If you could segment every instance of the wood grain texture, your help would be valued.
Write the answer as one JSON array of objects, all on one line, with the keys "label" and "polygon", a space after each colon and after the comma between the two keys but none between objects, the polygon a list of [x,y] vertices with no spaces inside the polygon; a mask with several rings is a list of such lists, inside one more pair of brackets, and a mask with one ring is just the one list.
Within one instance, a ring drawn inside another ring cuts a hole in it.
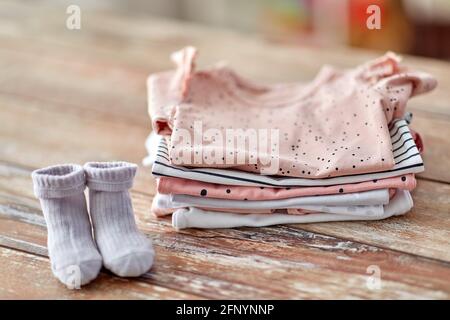
[{"label": "wood grain texture", "polygon": [[[380,53],[341,48],[331,50],[275,45],[258,38],[227,31],[157,19],[146,19],[85,10],[88,16],[79,32],[71,32],[64,27],[65,8],[45,5],[26,5],[20,1],[2,1],[0,10],[0,219],[0,298],[56,298],[93,299],[122,298],[126,299],[269,298],[450,298],[450,162],[450,84],[448,63],[405,56],[405,62],[435,75],[440,83],[438,89],[429,95],[413,99],[408,108],[414,112],[413,128],[421,133],[426,145],[425,159],[427,170],[421,174],[418,186],[413,195],[415,207],[408,215],[377,222],[331,223],[222,230],[173,230],[168,219],[156,219],[148,212],[155,188],[149,168],[140,168],[132,194],[133,204],[140,229],[154,242],[157,255],[154,268],[142,277],[133,280],[116,278],[105,270],[94,283],[79,291],[69,292],[51,276],[46,249],[46,229],[38,201],[32,194],[30,171],[53,163],[122,160],[139,163],[146,154],[143,143],[150,129],[146,108],[145,79],[149,73],[170,68],[169,53],[186,45],[196,45],[200,50],[200,67],[225,59],[246,76],[264,82],[310,80],[324,63],[347,68],[376,56]],[[369,290],[366,284],[369,265],[380,266],[382,274],[382,290]]]},{"label": "wood grain texture", "polygon": [[[193,293],[202,296],[217,298],[319,298],[342,298],[346,297],[361,298],[450,298],[450,291],[448,280],[450,273],[447,263],[390,250],[288,227],[253,229],[245,228],[234,230],[190,231],[179,233],[173,231],[166,220],[161,222],[146,218],[140,220],[140,227],[154,242],[157,255],[154,269],[138,281]],[[23,205],[21,210],[9,211],[5,216],[5,208],[8,204],[8,196],[0,195],[1,210],[0,245],[40,255],[45,254],[44,247],[46,234],[39,208],[33,208]],[[369,290],[366,285],[368,276],[366,270],[369,265],[378,265],[382,271],[383,286],[381,290]],[[33,220],[22,221],[24,213],[36,216]]]},{"label": "wood grain texture", "polygon": [[[405,216],[381,221],[365,222],[346,222],[299,225],[291,227],[307,231],[330,235],[345,239],[400,251],[421,256],[450,262],[450,245],[448,241],[450,237],[450,222],[449,218],[450,210],[450,185],[442,183],[424,180],[419,180],[418,186],[413,193],[415,205],[412,211]],[[30,207],[39,212],[39,204],[32,194],[32,184],[30,178],[30,169],[23,168],[0,162],[0,191],[11,197],[20,197],[20,199],[8,201],[11,205],[8,210],[18,209],[26,212]],[[150,207],[153,193],[134,190],[132,194],[134,208],[137,217],[141,223],[147,222],[154,226],[158,226],[157,222],[150,213]],[[161,231],[153,226],[152,232],[166,231],[166,226]],[[29,213],[21,216],[32,218],[36,216]],[[14,216],[20,216],[16,212]],[[42,218],[40,222],[44,226]]]},{"label": "wood grain texture", "polygon": [[173,290],[141,281],[112,277],[104,273],[99,275],[99,281],[95,281],[79,290],[68,290],[52,276],[47,258],[42,257],[16,250],[0,247],[0,289],[0,297],[3,299],[165,299],[169,298],[174,299],[200,299],[196,296],[191,294],[186,294],[177,290]]},{"label": "wood grain texture", "polygon": [[[449,263],[426,257],[432,255],[439,256],[442,260],[450,259],[447,255],[448,226],[434,225],[421,227],[435,231],[434,242],[427,242],[430,234],[421,234],[422,229],[415,231],[414,227],[410,230],[399,227],[398,218],[376,223],[340,223],[253,229],[245,228],[234,230],[189,230],[179,233],[174,231],[167,219],[156,220],[149,213],[150,195],[135,190],[132,194],[133,203],[139,227],[153,240],[157,254],[155,267],[142,281],[155,281],[160,285],[211,298],[232,298],[238,296],[244,298],[331,298],[336,297],[377,298],[445,298],[450,297],[450,274]],[[3,164],[0,168],[3,176],[15,177],[10,182],[0,185],[0,245],[45,256],[45,225],[37,200],[32,198],[28,170]],[[366,286],[367,277],[366,270],[370,265],[379,265],[383,274],[383,290],[371,291]],[[442,237],[442,250],[437,250],[435,242]],[[435,189],[439,183],[426,181]],[[339,282],[349,283],[343,286],[335,287]],[[421,225],[411,220],[410,226]],[[437,202],[436,207],[448,204]],[[395,236],[400,229],[405,233]],[[325,230],[313,230],[322,226]],[[416,243],[422,243],[418,249]],[[399,252],[396,246],[404,250]],[[16,195],[21,191],[23,196]],[[380,244],[375,246],[367,243]],[[428,220],[424,217],[421,222]]]}]

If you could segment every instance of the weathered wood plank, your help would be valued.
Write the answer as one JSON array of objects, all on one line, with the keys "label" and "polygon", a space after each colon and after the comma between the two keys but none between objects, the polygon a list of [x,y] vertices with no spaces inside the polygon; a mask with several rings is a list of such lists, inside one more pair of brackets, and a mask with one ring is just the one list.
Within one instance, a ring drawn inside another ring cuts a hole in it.
[{"label": "weathered wood plank", "polygon": [[[49,103],[18,97],[5,96],[0,93],[0,115],[4,120],[4,124],[0,129],[0,142],[4,146],[0,151],[0,159],[28,166],[40,167],[56,163],[73,162],[81,163],[94,160],[100,161],[105,160],[119,159],[139,163],[146,155],[144,143],[150,129],[148,127],[111,117],[106,114],[100,117],[75,111],[71,108],[60,109],[56,107],[48,108]],[[450,173],[447,169],[450,165],[450,143],[446,138],[450,133],[450,120],[442,119],[423,112],[417,112],[412,127],[421,133],[424,139],[426,151],[424,157],[427,170],[420,176],[439,181],[450,182]],[[150,182],[150,169],[144,169],[136,182],[139,190],[147,192],[154,187]],[[143,108],[140,113],[142,118],[148,118]],[[16,123],[21,123],[19,128]],[[38,125],[35,119],[39,119]]]},{"label": "weathered wood plank", "polygon": [[416,254],[443,260],[450,261],[450,244],[448,239],[450,239],[450,185],[446,184],[423,180],[418,180],[418,187],[413,191],[414,208],[405,216],[392,218],[386,221],[361,223],[317,224],[310,224],[301,228],[306,230],[333,235],[349,239],[356,239],[362,242],[393,249],[401,251],[412,252]]},{"label": "weathered wood plank", "polygon": [[[449,218],[450,208],[450,185],[420,179],[417,189],[412,193],[415,204],[414,210],[405,216],[378,222],[329,223],[305,225],[301,226],[302,229],[313,231],[384,247],[443,260],[450,262],[450,245],[448,241],[450,234],[450,222]],[[0,189],[18,197],[24,197],[31,203],[37,205],[37,201],[33,198],[31,180],[29,175],[32,168],[22,168],[15,165],[0,162]],[[141,220],[150,217],[150,208],[152,197],[152,189],[154,184],[149,176],[148,185],[143,193],[138,187],[132,198],[140,200],[135,202],[137,215]],[[138,179],[141,174],[147,177],[146,168],[138,172]]]},{"label": "weathered wood plank", "polygon": [[[318,234],[289,227],[279,227],[275,228],[198,231],[194,230],[178,233],[171,230],[166,220],[158,221],[145,217],[139,219],[141,228],[154,242],[157,254],[154,268],[144,277],[153,284],[174,289],[178,289],[211,298],[336,298],[343,297],[366,298],[386,297],[395,298],[446,298],[450,296],[450,264],[438,261]],[[30,220],[23,222],[23,216],[29,216],[31,211],[36,217],[40,214],[39,209],[23,205],[25,213],[17,215],[16,210],[9,210],[9,195],[0,194],[0,244],[41,254],[45,236],[45,228],[39,224],[30,226]],[[367,278],[366,269],[371,265],[377,265],[382,271],[382,290],[371,290],[366,286]],[[17,205],[18,199],[14,198],[12,202]]]},{"label": "weathered wood plank", "polygon": [[418,132],[419,132],[423,139],[425,151],[423,155],[426,170],[418,176],[425,178],[443,182],[450,183],[450,119],[424,111],[418,111],[414,113],[414,118],[411,127]]},{"label": "weathered wood plank", "polygon": [[[223,30],[210,30],[203,27],[166,21],[114,16],[110,13],[89,12],[91,19],[84,21],[82,32],[70,32],[63,26],[65,7],[31,6],[5,0],[0,9],[0,67],[2,71],[0,91],[0,161],[0,245],[32,253],[37,256],[7,252],[8,259],[0,259],[0,270],[34,270],[26,264],[39,265],[41,287],[58,297],[69,297],[53,288],[46,255],[44,225],[37,200],[33,198],[29,176],[32,169],[59,162],[120,159],[139,163],[145,153],[143,142],[150,128],[145,105],[145,78],[148,73],[172,67],[167,55],[183,46],[191,44],[201,49],[201,66],[225,58],[245,75],[265,82],[310,80],[324,62],[348,68],[371,57],[376,53],[353,49],[319,50],[313,48],[276,46],[263,40]],[[140,170],[132,196],[140,228],[154,241],[158,255],[154,270],[133,283],[123,280],[130,289],[129,297],[155,298],[176,297],[183,299],[190,296],[179,291],[192,292],[195,296],[218,298],[420,298],[449,298],[449,211],[449,185],[422,180],[413,196],[417,206],[406,216],[373,223],[337,223],[254,229],[173,231],[167,219],[155,220],[148,214],[154,187],[148,170]],[[407,57],[406,62],[435,75],[441,84],[434,93],[411,101],[410,110],[416,111],[413,127],[423,135],[426,145],[425,161],[428,169],[421,177],[450,183],[449,161],[450,111],[448,104],[450,93],[449,65],[443,62]],[[98,290],[79,297],[121,297],[122,280],[103,274],[94,285]],[[15,279],[0,276],[0,295],[10,297],[22,296],[14,288],[22,285],[38,296],[49,297],[27,282],[31,278]],[[366,269],[369,264],[380,265],[384,287],[378,291],[368,290]]]},{"label": "weathered wood plank", "polygon": [[[0,66],[4,72],[5,81],[0,91],[4,103],[14,105],[18,108],[32,105],[39,109],[51,110],[66,115],[71,114],[82,118],[85,122],[90,119],[104,121],[109,125],[114,123],[129,129],[125,132],[124,137],[130,136],[131,132],[139,128],[143,131],[139,141],[143,141],[150,127],[145,104],[145,79],[147,74],[155,70],[155,65],[170,65],[166,56],[166,62],[157,59],[151,63],[143,63],[142,70],[120,61],[114,66],[114,60],[105,62],[94,52],[90,62],[85,56],[78,56],[72,53],[48,51],[41,59],[32,51],[22,51],[17,48],[0,50]],[[450,135],[450,114],[446,114],[442,108],[433,108],[434,100],[433,95],[418,98],[423,101],[423,108],[413,100],[410,109],[416,112],[415,120],[412,127],[424,135],[428,151],[425,155],[429,169],[421,175],[427,178],[446,182],[450,182],[450,173],[447,169],[450,164],[450,143],[445,141],[445,137]],[[277,75],[281,76],[293,68],[281,68],[277,65],[278,70]],[[265,68],[254,76],[259,79],[269,70]],[[310,78],[314,75],[311,71],[304,71]],[[299,63],[292,60],[296,58],[291,51],[292,64]],[[249,64],[244,60],[238,60],[238,64]],[[445,79],[444,86],[439,92],[447,90]],[[125,145],[130,146],[130,142],[125,140]],[[33,50],[50,50],[44,48]],[[437,126],[441,130],[433,130]],[[140,150],[143,157],[142,144]],[[206,54],[213,57],[213,53]],[[152,52],[157,49],[152,47]],[[441,67],[441,63],[436,64]]]},{"label": "weathered wood plank", "polygon": [[[113,121],[107,117],[91,118],[87,116],[71,114],[63,111],[55,113],[39,107],[41,104],[35,101],[22,100],[4,101],[0,97],[0,116],[2,123],[0,130],[0,160],[17,163],[27,167],[31,166],[35,168],[51,165],[57,163],[66,163],[70,162],[82,164],[88,161],[101,161],[124,160],[140,164],[146,153],[144,142],[149,130],[143,126],[133,125],[119,121]],[[150,175],[150,168],[141,168],[135,187],[139,190],[152,192],[154,188]]]},{"label": "weathered wood plank", "polygon": [[[351,67],[377,55],[373,53],[360,50],[337,49],[332,52],[310,48],[298,47],[274,46],[261,40],[223,31],[204,34],[199,29],[186,24],[187,31],[192,29],[192,36],[187,38],[185,29],[178,35],[179,43],[175,43],[168,38],[167,44],[140,36],[137,41],[141,48],[139,57],[133,55],[136,46],[129,48],[123,35],[109,34],[110,38],[115,39],[122,55],[117,56],[117,51],[107,47],[108,51],[97,52],[103,47],[101,42],[92,43],[87,39],[76,37],[68,39],[66,35],[56,36],[57,41],[52,46],[26,38],[12,39],[8,37],[3,40],[0,54],[5,77],[11,80],[21,80],[21,86],[12,88],[18,81],[7,81],[2,89],[4,93],[19,94],[66,104],[83,105],[79,99],[90,103],[92,111],[108,109],[110,113],[126,119],[130,116],[135,121],[141,118],[122,113],[119,105],[126,106],[127,111],[145,103],[145,78],[149,73],[174,67],[168,58],[171,52],[191,43],[197,45],[201,51],[200,65],[207,65],[222,59],[227,59],[233,67],[239,70],[248,77],[266,82],[295,81],[310,81],[323,64],[332,64],[341,67]],[[412,99],[410,103],[410,111],[419,110],[436,113],[449,119],[450,111],[447,101],[449,97],[450,85],[447,75],[450,69],[448,63],[432,60],[408,56],[404,62],[435,75],[439,82],[439,87],[431,94]],[[180,31],[179,24],[156,20],[152,20],[146,29],[160,28],[167,25],[172,29]],[[69,50],[75,41],[83,54]],[[237,48],[231,47],[228,42],[246,42]],[[211,38],[223,38],[228,41],[215,42],[211,48]],[[67,87],[83,92],[83,97],[71,91]],[[95,94],[99,94],[101,99],[95,99]],[[29,79],[30,85],[22,81]],[[45,52],[41,57],[35,54]],[[48,36],[55,36],[50,32]]]},{"label": "weathered wood plank", "polygon": [[[269,81],[310,80],[323,62],[343,66],[351,66],[368,58],[372,53],[357,51],[350,56],[346,50],[318,51],[314,49],[277,46],[228,31],[210,31],[189,24],[180,29],[180,24],[156,20],[149,22],[141,21],[146,27],[144,31],[132,28],[119,29],[122,23],[117,17],[99,15],[99,23],[85,25],[86,32],[74,34],[58,27],[61,21],[56,14],[36,25],[44,30],[29,29],[29,20],[38,21],[41,14],[48,14],[48,10],[60,11],[54,8],[36,12],[17,3],[7,3],[21,12],[19,19],[28,19],[16,27],[20,29],[20,36],[8,33],[11,28],[5,28],[0,55],[0,64],[4,78],[1,91],[6,98],[20,96],[24,105],[32,103],[66,113],[75,112],[83,117],[98,118],[123,123],[129,120],[135,125],[148,126],[145,108],[145,78],[150,72],[172,67],[168,58],[169,52],[190,41],[197,43],[202,50],[204,61],[213,61],[230,56],[231,64],[253,78]],[[411,110],[425,110],[416,121],[426,116],[431,111],[439,115],[442,119],[434,119],[428,127],[435,128],[434,120],[445,130],[426,130],[423,135],[434,135],[429,142],[429,151],[433,156],[428,157],[429,169],[423,176],[432,179],[450,182],[450,173],[442,168],[448,168],[450,148],[447,143],[433,143],[448,135],[449,125],[443,120],[450,120],[448,104],[450,85],[447,75],[450,67],[444,63],[431,60],[408,57],[408,61],[436,75],[441,83],[436,93],[411,101]],[[92,36],[96,32],[107,32],[109,42],[93,41]],[[171,36],[162,40],[156,31],[162,24]],[[51,46],[40,38],[29,39],[37,31],[42,31]],[[9,15],[0,22],[7,25],[20,22]],[[102,30],[102,20],[112,22],[112,29]],[[223,37],[225,41],[215,42],[212,51],[210,38]],[[228,46],[231,41],[242,42],[242,47]],[[75,42],[82,52],[70,50]],[[127,37],[134,39],[133,46],[128,46]],[[120,47],[120,55],[110,47]],[[137,45],[139,56],[135,56]],[[179,40],[173,42],[172,36]],[[225,47],[218,50],[217,45]]]},{"label": "weathered wood plank", "polygon": [[0,93],[7,98],[21,97],[26,101],[36,101],[47,108],[71,113],[75,112],[81,116],[87,116],[94,119],[103,117],[113,119],[117,122],[129,122],[134,125],[138,124],[142,127],[149,127],[148,117],[142,116],[146,111],[146,89],[145,80],[148,73],[146,69],[138,70],[94,59],[86,60],[69,52],[66,56],[56,56],[51,52],[42,57],[36,57],[36,52],[29,52],[6,50],[0,50],[0,68],[2,72],[2,85],[0,89]]},{"label": "weathered wood plank", "polygon": [[[307,298],[318,284],[325,288],[339,281],[333,277],[340,277],[343,282],[352,280],[364,286],[365,272],[368,265],[378,264],[389,281],[418,285],[416,276],[423,279],[418,282],[435,284],[440,297],[450,289],[450,268],[448,263],[391,250],[392,249],[445,259],[448,252],[447,234],[448,226],[440,224],[438,216],[433,219],[433,215],[439,215],[439,204],[444,200],[435,195],[436,211],[423,218],[421,214],[394,219],[378,223],[342,223],[255,229],[245,228],[233,230],[188,230],[181,233],[174,232],[167,219],[155,220],[149,213],[150,196],[139,192],[132,192],[133,203],[139,226],[154,242],[157,252],[156,268],[147,276],[158,284],[171,287],[178,276],[189,282],[182,290],[204,296],[218,298],[240,296],[265,298],[270,297],[287,298],[292,297]],[[31,186],[26,169],[9,168],[3,164],[0,171],[3,176],[16,177],[0,185],[0,235],[3,239],[3,244],[42,255],[45,244],[45,229],[38,202],[32,198]],[[356,288],[355,297],[374,297],[373,292]],[[220,295],[210,287],[219,283],[222,287]],[[315,297],[330,297],[320,290]],[[433,239],[442,239],[437,243],[429,239],[429,232],[433,233]],[[301,285],[300,291],[292,287],[291,282]],[[405,234],[402,224],[408,226],[410,234]],[[278,286],[270,284],[275,280],[283,282]],[[376,243],[387,248],[380,248],[367,243]],[[410,294],[417,289],[404,288]],[[431,221],[436,225],[432,229],[427,224]],[[344,293],[339,291],[330,294],[339,296]],[[426,181],[435,188],[438,183]],[[354,282],[346,289],[352,292]],[[430,231],[422,236],[423,229]],[[334,230],[335,236],[327,236]],[[237,283],[241,286],[236,288],[232,285]],[[192,288],[201,284],[201,289]],[[263,276],[255,269],[267,274]],[[323,230],[313,230],[323,226]],[[441,274],[435,279],[439,269]],[[382,295],[390,295],[389,290]],[[202,279],[197,278],[199,274],[203,275]]]},{"label": "weathered wood plank", "polygon": [[8,248],[0,247],[0,297],[3,299],[170,299],[199,299],[199,297],[194,295],[150,284],[150,283],[137,280],[114,277],[109,276],[108,274],[102,273],[96,281],[84,287],[83,290],[69,290],[56,280],[51,273],[47,257],[46,258]]}]

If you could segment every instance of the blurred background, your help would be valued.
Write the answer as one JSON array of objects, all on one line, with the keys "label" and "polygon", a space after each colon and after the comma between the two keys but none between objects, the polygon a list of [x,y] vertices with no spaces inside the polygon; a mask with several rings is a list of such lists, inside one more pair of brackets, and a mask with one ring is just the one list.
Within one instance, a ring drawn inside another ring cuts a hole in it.
[{"label": "blurred background", "polygon": [[[320,47],[347,46],[380,50],[392,50],[397,52],[449,60],[450,56],[450,0],[276,0],[127,0],[98,0],[94,1],[84,0],[73,1],[67,0],[56,0],[61,4],[76,3],[82,7],[102,11],[113,11],[142,16],[155,16],[193,22],[214,27],[226,28],[259,35],[271,41]],[[367,28],[366,21],[369,15],[366,11],[368,6],[375,4],[380,8],[381,30],[371,30]],[[47,2],[55,3],[55,0]]]}]

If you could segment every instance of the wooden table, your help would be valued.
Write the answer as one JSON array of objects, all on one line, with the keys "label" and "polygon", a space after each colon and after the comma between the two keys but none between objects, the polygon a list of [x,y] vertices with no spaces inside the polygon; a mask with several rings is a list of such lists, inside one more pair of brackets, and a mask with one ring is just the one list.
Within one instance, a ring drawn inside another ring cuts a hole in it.
[{"label": "wooden table", "polygon": [[[149,169],[141,167],[132,192],[133,204],[140,229],[153,241],[157,253],[155,265],[149,273],[137,279],[123,279],[104,272],[90,285],[76,291],[69,291],[52,276],[46,249],[46,229],[39,203],[33,196],[30,172],[34,169],[56,163],[99,161],[118,159],[140,163],[145,154],[144,141],[150,130],[150,122],[147,115],[145,79],[149,73],[170,68],[169,53],[189,44],[200,48],[200,64],[205,65],[224,59],[248,77],[266,82],[310,80],[322,64],[328,63],[343,67],[352,66],[373,57],[378,53],[337,48],[333,50],[275,45],[256,38],[227,31],[162,20],[120,16],[111,13],[83,11],[82,30],[72,31],[65,29],[65,9],[25,5],[11,1],[1,1],[0,9],[0,298],[115,298],[122,299],[283,298],[450,298],[450,63],[407,57],[404,62],[436,75],[440,87],[432,94],[413,99],[408,108],[415,114],[412,128],[420,132],[424,138],[426,171],[419,175],[418,187],[413,193],[415,208],[405,216],[376,222],[327,223],[256,228],[174,231],[169,219],[155,220],[149,211],[155,188]],[[381,269],[382,289],[369,290],[367,267],[377,265]]]}]

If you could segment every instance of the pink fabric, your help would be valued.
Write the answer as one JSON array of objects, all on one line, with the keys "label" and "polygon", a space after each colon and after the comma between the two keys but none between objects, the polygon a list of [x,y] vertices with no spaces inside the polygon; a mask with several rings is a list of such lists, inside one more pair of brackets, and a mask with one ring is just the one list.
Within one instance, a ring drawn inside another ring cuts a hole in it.
[{"label": "pink fabric", "polygon": [[175,107],[183,100],[186,94],[188,81],[194,70],[194,59],[196,55],[196,49],[192,47],[188,47],[180,51],[173,53],[171,58],[178,68],[174,71],[163,72],[150,76],[147,81],[148,87],[148,102],[151,107],[150,112],[153,128],[158,134],[165,135],[170,135],[172,130],[171,125],[168,120],[171,117]]},{"label": "pink fabric", "polygon": [[[211,141],[200,143],[182,141],[179,132],[186,130],[194,137],[194,122],[201,120],[203,132],[209,129],[218,129],[222,138],[226,136],[226,129],[279,129],[279,175],[312,178],[321,178],[387,170],[394,166],[388,127],[388,123],[394,118],[402,118],[408,98],[432,90],[436,85],[436,80],[427,74],[408,70],[399,64],[400,58],[391,53],[350,70],[341,71],[328,67],[323,67],[314,80],[306,84],[295,83],[266,86],[254,84],[242,78],[229,68],[221,66],[195,72],[196,48],[189,47],[174,54],[172,58],[177,64],[177,70],[151,75],[148,80],[149,94],[149,110],[155,131],[160,134],[171,135],[171,147],[169,151],[172,163],[188,166],[203,167],[232,167],[236,169],[264,174],[267,168],[257,160],[270,158],[272,154],[270,149],[253,160],[250,151],[225,146],[225,141],[217,145]],[[206,149],[218,159],[226,155],[244,154],[246,164],[226,163],[217,162],[212,165],[204,159],[199,163],[194,163],[193,157],[187,160],[178,158],[181,153],[201,153]]]},{"label": "pink fabric", "polygon": [[323,187],[303,187],[281,188],[259,187],[235,186],[215,184],[179,178],[165,177],[161,177],[157,179],[157,191],[162,194],[181,194],[233,200],[271,200],[291,198],[306,196],[324,195],[344,193],[350,193],[368,191],[378,189],[396,188],[400,189],[411,190],[415,188],[416,184],[416,180],[413,173],[402,176],[389,178],[358,183]]}]

